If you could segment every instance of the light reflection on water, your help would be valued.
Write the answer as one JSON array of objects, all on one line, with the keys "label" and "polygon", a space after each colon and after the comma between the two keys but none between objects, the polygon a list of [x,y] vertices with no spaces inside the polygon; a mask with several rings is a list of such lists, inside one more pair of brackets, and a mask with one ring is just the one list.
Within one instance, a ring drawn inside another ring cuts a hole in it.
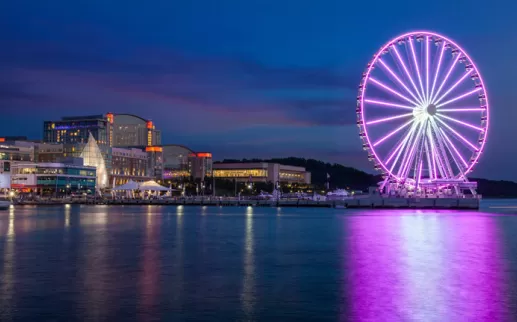
[{"label": "light reflection on water", "polygon": [[347,278],[353,285],[345,290],[353,300],[350,304],[350,311],[342,315],[342,320],[352,319],[356,321],[510,321],[512,316],[510,309],[511,299],[506,297],[509,281],[501,248],[502,235],[497,226],[497,218],[473,213],[463,213],[455,218],[453,213],[443,212],[439,215],[427,212],[414,213],[410,216],[388,212],[375,212],[375,224],[359,216],[350,218],[350,223],[346,225],[350,231],[345,242],[349,245],[346,265],[348,269]]},{"label": "light reflection on water", "polygon": [[58,321],[85,320],[135,320],[142,321],[165,320],[238,320],[297,321],[304,320],[337,321],[511,321],[517,314],[517,217],[464,212],[398,211],[359,211],[324,209],[156,206],[94,207],[73,205],[69,207],[18,207],[0,214],[0,320],[32,321],[42,316],[53,317]]}]

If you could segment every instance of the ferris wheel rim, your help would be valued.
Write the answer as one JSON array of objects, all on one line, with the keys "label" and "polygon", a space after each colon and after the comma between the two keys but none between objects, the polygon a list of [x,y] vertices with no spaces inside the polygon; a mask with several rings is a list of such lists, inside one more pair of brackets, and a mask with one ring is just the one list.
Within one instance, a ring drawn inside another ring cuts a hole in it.
[{"label": "ferris wheel rim", "polygon": [[[490,109],[488,96],[484,80],[475,62],[465,50],[453,40],[436,32],[425,30],[417,30],[404,33],[393,38],[384,44],[375,54],[367,65],[366,72],[364,72],[360,86],[360,99],[359,103],[361,116],[358,122],[360,129],[360,136],[366,139],[368,150],[374,160],[380,167],[384,173],[400,182],[410,179],[395,174],[388,168],[383,160],[379,156],[375,149],[371,139],[368,133],[367,124],[365,117],[365,96],[367,83],[371,76],[372,69],[376,66],[381,57],[392,45],[395,47],[398,41],[416,36],[420,36],[433,37],[444,41],[456,48],[460,53],[458,57],[462,54],[470,63],[478,78],[480,83],[485,102],[484,107],[485,117],[484,128],[478,141],[479,145],[469,158],[468,165],[463,173],[456,175],[459,177],[465,176],[470,173],[482,154],[485,146],[489,129],[489,121]],[[417,95],[421,94],[417,91]],[[398,105],[402,108],[404,106]],[[481,107],[479,110],[483,110]]]}]

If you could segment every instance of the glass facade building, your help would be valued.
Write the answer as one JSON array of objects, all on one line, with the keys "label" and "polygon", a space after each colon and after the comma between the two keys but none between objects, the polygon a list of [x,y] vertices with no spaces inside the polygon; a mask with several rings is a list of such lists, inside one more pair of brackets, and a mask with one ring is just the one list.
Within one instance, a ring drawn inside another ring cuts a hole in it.
[{"label": "glass facade building", "polygon": [[47,194],[59,194],[85,192],[94,193],[96,184],[96,170],[94,167],[73,165],[58,163],[28,163],[20,162],[13,165],[11,169],[11,188],[26,192],[33,192],[44,195]]},{"label": "glass facade building", "polygon": [[108,118],[112,123],[113,130],[112,133],[112,147],[138,147],[155,146],[161,144],[161,132],[155,128],[154,124],[151,120],[147,120],[135,115],[129,114],[108,114]]}]

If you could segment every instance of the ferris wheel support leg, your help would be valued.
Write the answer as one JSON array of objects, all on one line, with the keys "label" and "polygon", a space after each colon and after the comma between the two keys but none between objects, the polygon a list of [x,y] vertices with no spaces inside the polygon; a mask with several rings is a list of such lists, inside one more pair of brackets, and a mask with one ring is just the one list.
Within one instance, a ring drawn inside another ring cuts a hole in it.
[{"label": "ferris wheel support leg", "polygon": [[[381,194],[383,192],[385,188],[387,183],[389,182],[390,176],[388,175],[383,182],[380,187]],[[389,190],[389,186],[388,184],[387,190]],[[389,191],[386,192],[389,193]]]}]

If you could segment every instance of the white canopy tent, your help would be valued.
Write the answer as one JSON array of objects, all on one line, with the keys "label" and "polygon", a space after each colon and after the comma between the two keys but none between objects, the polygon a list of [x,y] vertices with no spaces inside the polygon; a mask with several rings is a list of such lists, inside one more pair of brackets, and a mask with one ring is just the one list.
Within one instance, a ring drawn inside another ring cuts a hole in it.
[{"label": "white canopy tent", "polygon": [[150,180],[140,184],[139,189],[143,191],[171,191],[174,190],[163,186],[152,180]]},{"label": "white canopy tent", "polygon": [[130,191],[139,189],[139,185],[138,183],[131,180],[130,179],[127,183],[113,188],[112,190],[117,191]]}]

